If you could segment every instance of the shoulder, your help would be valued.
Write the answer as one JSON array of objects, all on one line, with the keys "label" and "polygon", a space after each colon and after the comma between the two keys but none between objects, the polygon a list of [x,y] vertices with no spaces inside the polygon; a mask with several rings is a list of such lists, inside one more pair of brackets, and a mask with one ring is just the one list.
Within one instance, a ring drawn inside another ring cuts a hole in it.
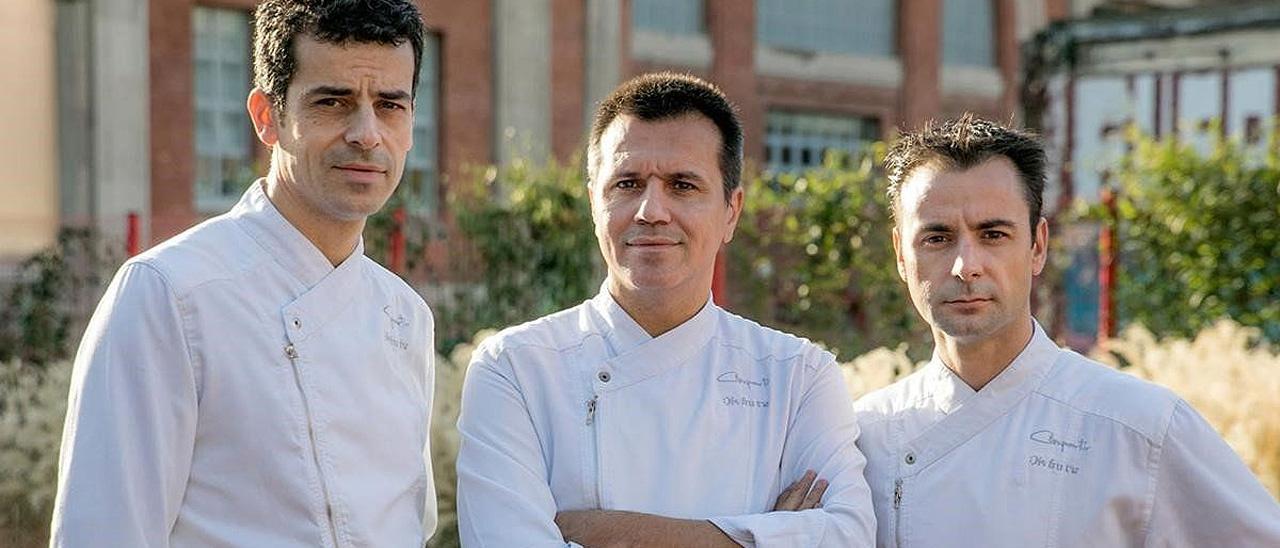
[{"label": "shoulder", "polygon": [[889,385],[870,392],[858,398],[854,404],[855,411],[868,417],[875,416],[890,416],[910,407],[927,396],[925,388],[925,378],[931,366],[926,365],[907,376]]},{"label": "shoulder", "polygon": [[398,302],[408,309],[413,310],[416,315],[425,319],[429,325],[434,325],[434,316],[429,306],[421,294],[402,278],[367,256],[361,256],[364,274],[375,287],[378,293],[385,295]]},{"label": "shoulder", "polygon": [[473,363],[495,363],[502,355],[520,352],[533,352],[558,353],[581,346],[586,338],[598,335],[588,320],[588,306],[585,302],[576,306],[514,326],[508,327],[485,339],[476,350],[472,359]]},{"label": "shoulder", "polygon": [[808,369],[815,369],[834,365],[835,359],[833,354],[807,339],[766,326],[746,318],[721,310],[718,316],[715,343],[742,353],[748,359],[759,362],[801,364]]},{"label": "shoulder", "polygon": [[1037,390],[1038,394],[1085,413],[1117,423],[1139,434],[1153,443],[1158,443],[1167,430],[1171,416],[1183,400],[1167,388],[1138,378],[1070,351],[1063,350],[1053,370]]},{"label": "shoulder", "polygon": [[165,279],[177,296],[181,298],[199,286],[216,281],[236,278],[251,270],[264,256],[260,247],[237,226],[234,219],[225,214],[208,220],[173,237],[131,259],[125,266],[133,264],[144,265],[152,269]]}]

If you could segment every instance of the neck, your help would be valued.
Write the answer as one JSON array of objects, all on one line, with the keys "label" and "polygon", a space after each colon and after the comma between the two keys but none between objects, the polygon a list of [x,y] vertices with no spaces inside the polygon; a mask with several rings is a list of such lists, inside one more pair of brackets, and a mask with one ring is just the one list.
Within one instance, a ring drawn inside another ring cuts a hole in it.
[{"label": "neck", "polygon": [[335,267],[350,256],[359,242],[365,223],[365,218],[349,221],[336,220],[322,214],[309,205],[288,185],[281,181],[278,172],[273,169],[266,178],[265,189],[268,198],[286,220],[301,232],[326,258]]},{"label": "neck", "polygon": [[944,364],[974,390],[978,391],[1007,368],[1026,347],[1034,333],[1032,321],[1029,317],[1024,320],[1015,321],[994,333],[977,338],[970,339],[951,337],[934,326],[933,331],[936,352]]},{"label": "neck", "polygon": [[623,310],[652,337],[657,337],[686,322],[699,312],[708,302],[707,297],[711,287],[702,288],[700,292],[695,287],[691,290],[647,290],[623,287],[615,278],[610,277],[607,287],[611,295]]}]

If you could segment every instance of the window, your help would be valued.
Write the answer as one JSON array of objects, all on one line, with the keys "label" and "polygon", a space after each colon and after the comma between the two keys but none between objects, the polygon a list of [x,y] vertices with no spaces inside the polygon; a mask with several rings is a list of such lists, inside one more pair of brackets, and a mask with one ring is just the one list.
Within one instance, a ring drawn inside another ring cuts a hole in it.
[{"label": "window", "polygon": [[704,2],[700,0],[632,0],[632,23],[634,28],[654,32],[668,34],[702,34],[705,30]]},{"label": "window", "polygon": [[767,114],[766,143],[766,162],[769,169],[776,172],[798,171],[821,165],[828,151],[855,153],[878,137],[878,123],[873,118],[778,111],[772,111]]},{"label": "window", "polygon": [[942,56],[944,64],[988,67],[996,64],[994,47],[995,41],[995,16],[993,10],[993,0],[943,0],[943,25]]},{"label": "window", "polygon": [[256,176],[253,169],[253,130],[245,109],[246,98],[250,89],[249,64],[249,15],[243,11],[197,7],[193,10],[196,143],[196,205],[198,210],[206,212],[220,212],[229,208]]},{"label": "window", "polygon": [[427,217],[434,216],[439,210],[439,148],[438,133],[440,85],[439,60],[439,39],[437,34],[428,34],[424,43],[414,110],[413,135],[413,146],[408,154],[404,173],[397,191],[401,194],[411,214]]},{"label": "window", "polygon": [[757,0],[757,38],[760,43],[785,49],[878,56],[894,56],[897,24],[895,2],[891,0]]}]

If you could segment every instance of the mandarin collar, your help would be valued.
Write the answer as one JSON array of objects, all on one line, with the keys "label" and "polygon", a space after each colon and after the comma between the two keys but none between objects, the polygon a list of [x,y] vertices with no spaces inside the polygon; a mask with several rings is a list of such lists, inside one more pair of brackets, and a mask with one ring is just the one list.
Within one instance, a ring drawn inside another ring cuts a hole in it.
[{"label": "mandarin collar", "polygon": [[950,413],[976,395],[995,398],[1022,392],[1019,388],[1026,383],[1039,381],[1053,364],[1060,349],[1048,336],[1038,322],[1032,317],[1033,334],[1021,352],[1011,361],[1009,365],[980,390],[976,392],[946,365],[935,350],[925,373],[928,393],[944,413]]},{"label": "mandarin collar", "polygon": [[363,237],[359,239],[354,250],[338,267],[333,266],[320,250],[300,231],[284,217],[268,197],[265,190],[266,178],[259,178],[245,192],[229,214],[253,238],[266,249],[277,262],[307,288],[313,287],[338,268],[351,265],[364,253]]},{"label": "mandarin collar", "polygon": [[590,301],[592,310],[597,314],[606,327],[603,334],[611,349],[611,354],[616,356],[630,351],[653,339],[617,302],[610,293],[608,289],[608,278],[602,284],[597,295]]},{"label": "mandarin collar", "polygon": [[604,335],[612,347],[612,357],[606,361],[605,368],[611,372],[612,378],[607,387],[602,385],[602,389],[619,389],[651,377],[668,369],[689,362],[713,337],[721,310],[712,300],[709,294],[700,310],[687,321],[656,337],[650,336],[616,301],[607,290],[607,279],[597,296],[590,301],[592,309],[607,328]]}]

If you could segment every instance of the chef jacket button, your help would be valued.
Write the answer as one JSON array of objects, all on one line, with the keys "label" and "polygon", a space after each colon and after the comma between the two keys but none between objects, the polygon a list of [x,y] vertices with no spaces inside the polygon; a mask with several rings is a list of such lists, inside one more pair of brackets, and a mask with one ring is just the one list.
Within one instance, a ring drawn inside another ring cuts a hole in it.
[{"label": "chef jacket button", "polygon": [[905,462],[909,465],[913,465],[916,461],[916,457],[913,452],[908,452],[905,457]]},{"label": "chef jacket button", "polygon": [[604,383],[608,383],[611,379],[611,374],[607,371],[600,371],[597,376],[600,382]]},{"label": "chef jacket button", "polygon": [[292,321],[293,325],[296,329],[301,329],[301,323],[300,318],[296,317],[294,317]]}]

